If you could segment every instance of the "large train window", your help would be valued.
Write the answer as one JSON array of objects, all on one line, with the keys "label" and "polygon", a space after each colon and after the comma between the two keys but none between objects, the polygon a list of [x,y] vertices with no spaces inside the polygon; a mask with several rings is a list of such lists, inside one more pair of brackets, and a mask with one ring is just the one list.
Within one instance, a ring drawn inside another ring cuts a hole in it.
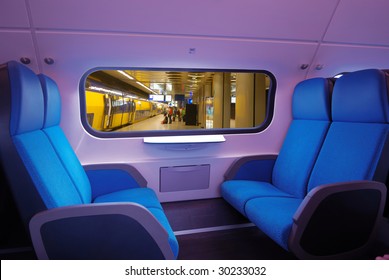
[{"label": "large train window", "polygon": [[120,70],[100,70],[92,72],[86,75],[81,84],[81,109],[82,121],[86,129],[94,135],[101,137],[184,135],[207,134],[249,133],[263,130],[270,123],[273,113],[275,85],[275,77],[267,71],[248,71],[236,70],[230,71],[208,70],[168,70],[122,69]]}]

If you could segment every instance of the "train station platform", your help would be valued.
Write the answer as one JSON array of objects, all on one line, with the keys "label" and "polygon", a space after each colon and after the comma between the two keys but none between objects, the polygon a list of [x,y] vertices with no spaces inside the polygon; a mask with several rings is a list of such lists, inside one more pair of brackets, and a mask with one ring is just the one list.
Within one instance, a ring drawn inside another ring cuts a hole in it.
[{"label": "train station platform", "polygon": [[201,124],[197,126],[191,125],[187,125],[182,121],[178,121],[177,119],[170,124],[162,124],[162,122],[164,118],[163,114],[161,114],[144,120],[133,124],[128,126],[123,127],[115,131],[123,131],[121,132],[130,131],[155,130],[188,130],[201,129],[205,129],[205,127]]}]

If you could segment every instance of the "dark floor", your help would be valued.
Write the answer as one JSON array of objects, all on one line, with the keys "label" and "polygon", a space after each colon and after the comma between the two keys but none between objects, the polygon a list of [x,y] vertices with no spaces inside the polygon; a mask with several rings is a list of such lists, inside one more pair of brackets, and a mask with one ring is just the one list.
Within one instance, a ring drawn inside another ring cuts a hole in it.
[{"label": "dark floor", "polygon": [[[222,199],[214,199],[178,202],[164,203],[163,206],[166,214],[173,229],[176,233],[180,248],[179,257],[180,260],[270,260],[285,260],[296,259],[293,255],[284,250],[253,225],[244,217]],[[377,238],[368,251],[362,256],[357,259],[373,259],[377,256],[381,256],[389,253],[389,219],[383,218],[377,233]],[[20,243],[15,241],[13,248],[8,249],[2,245],[0,252],[0,259],[36,259],[33,249],[25,242]],[[18,239],[11,236],[11,239]]]},{"label": "dark floor", "polygon": [[[163,204],[165,212],[174,231],[179,233],[177,237],[180,246],[179,259],[184,260],[210,260],[217,259],[224,260],[229,259],[244,260],[248,259],[255,260],[283,260],[296,259],[293,255],[284,250],[262,232],[256,226],[250,226],[248,220],[224,201],[224,199],[215,199],[167,203]],[[389,219],[383,219],[378,230],[377,238],[370,248],[363,255],[354,257],[357,259],[373,259],[377,256],[383,255],[389,253]],[[229,226],[233,227],[235,225],[247,225],[248,227],[224,230],[214,230],[218,227]],[[187,230],[198,231],[198,233],[183,234],[180,233]]]},{"label": "dark floor", "polygon": [[239,224],[250,223],[246,218],[233,208],[221,198],[216,198],[214,199],[210,199],[187,201],[164,203],[162,205],[166,215],[174,231],[180,231],[184,230],[204,228]]},{"label": "dark floor", "polygon": [[293,255],[284,250],[275,243],[255,227],[249,227],[230,230],[215,231],[177,236],[178,241],[180,246],[180,250],[178,259],[183,260],[281,260],[297,259]]}]

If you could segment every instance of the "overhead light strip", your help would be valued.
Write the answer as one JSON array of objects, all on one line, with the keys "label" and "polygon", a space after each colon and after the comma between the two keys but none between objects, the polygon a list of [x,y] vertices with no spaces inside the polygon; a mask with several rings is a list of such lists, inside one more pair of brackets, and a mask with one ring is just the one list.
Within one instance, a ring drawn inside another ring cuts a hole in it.
[{"label": "overhead light strip", "polygon": [[124,76],[131,80],[135,80],[136,79],[132,77],[132,76],[121,70],[117,70],[117,72],[118,72]]}]

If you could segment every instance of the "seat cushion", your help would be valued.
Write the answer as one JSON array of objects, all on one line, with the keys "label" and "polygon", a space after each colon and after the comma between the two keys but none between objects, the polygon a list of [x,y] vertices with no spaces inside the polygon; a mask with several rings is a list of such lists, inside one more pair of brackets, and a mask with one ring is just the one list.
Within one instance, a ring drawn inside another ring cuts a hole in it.
[{"label": "seat cushion", "polygon": [[91,186],[86,174],[80,162],[67,139],[62,129],[58,126],[53,126],[48,128],[44,128],[43,131],[45,133],[58,156],[77,190],[81,198],[83,203],[91,203],[92,199],[91,190]]},{"label": "seat cushion", "polygon": [[283,197],[267,197],[265,198],[257,198],[247,201],[245,209],[248,218],[267,235],[282,247],[288,251],[288,240],[293,224],[293,217],[303,199]]},{"label": "seat cushion", "polygon": [[344,122],[334,122],[332,124],[317,160],[309,181],[308,187],[308,191],[310,191],[319,185],[357,180],[372,180],[375,173],[378,162],[388,136],[389,124],[358,123]]},{"label": "seat cushion", "polygon": [[162,207],[155,193],[152,189],[148,188],[134,188],[132,189],[127,189],[114,192],[96,197],[93,203],[116,202],[128,202],[137,203],[147,208],[154,208],[162,210]]},{"label": "seat cushion", "polygon": [[81,198],[76,188],[57,155],[43,131],[39,130],[14,136],[13,140],[16,148],[31,177],[33,182],[45,205],[48,209],[79,204],[83,204]]},{"label": "seat cushion", "polygon": [[276,187],[285,192],[293,194],[294,197],[302,198],[307,194],[307,186],[312,169],[314,165],[327,132],[329,125],[329,121],[307,120],[293,120],[290,126],[285,140],[275,164],[273,171],[272,182]]},{"label": "seat cushion", "polygon": [[221,188],[222,195],[224,199],[228,202],[241,213],[246,216],[245,210],[245,206],[248,200],[256,198],[261,197],[292,197],[292,195],[288,193],[282,191],[278,189],[271,184],[266,182],[255,181],[241,180],[230,180],[222,183]]}]

